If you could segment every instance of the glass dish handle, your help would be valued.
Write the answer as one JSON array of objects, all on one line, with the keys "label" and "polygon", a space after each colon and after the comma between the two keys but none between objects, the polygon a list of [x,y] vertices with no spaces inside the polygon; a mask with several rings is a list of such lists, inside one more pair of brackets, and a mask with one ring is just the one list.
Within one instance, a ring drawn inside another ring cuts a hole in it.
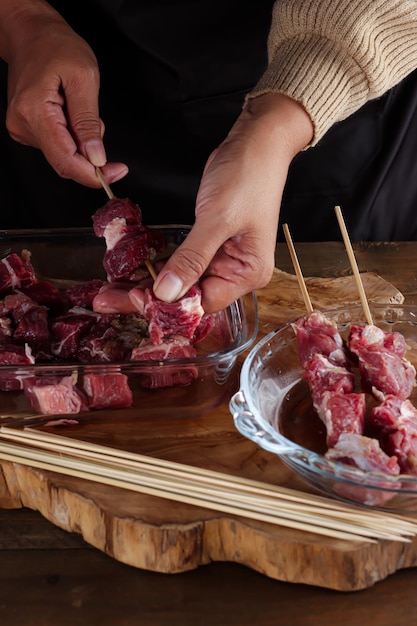
[{"label": "glass dish handle", "polygon": [[278,454],[290,456],[294,455],[294,449],[284,443],[277,440],[278,434],[268,423],[264,422],[260,423],[252,412],[250,411],[242,389],[231,398],[230,405],[230,410],[233,416],[235,427],[242,435],[256,443],[265,450]]}]

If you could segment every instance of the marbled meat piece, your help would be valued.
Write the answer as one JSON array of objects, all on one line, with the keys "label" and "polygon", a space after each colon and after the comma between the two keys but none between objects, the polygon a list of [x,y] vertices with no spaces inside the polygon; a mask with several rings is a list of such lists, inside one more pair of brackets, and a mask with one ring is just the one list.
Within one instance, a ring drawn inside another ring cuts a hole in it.
[{"label": "marbled meat piece", "polygon": [[316,351],[305,363],[303,377],[308,382],[312,398],[313,406],[326,428],[326,440],[329,447],[334,445],[342,432],[352,432],[362,434],[364,429],[365,411],[366,404],[364,394],[354,394],[354,374],[344,365],[336,364],[328,357]]},{"label": "marbled meat piece", "polygon": [[357,355],[364,347],[368,350],[383,351],[403,357],[407,350],[407,345],[404,337],[401,333],[394,331],[385,331],[374,325],[366,325],[352,324],[350,328],[349,337],[349,349]]},{"label": "marbled meat piece", "polygon": [[142,214],[139,206],[128,198],[111,198],[101,207],[96,211],[92,217],[94,233],[100,238],[104,237],[106,228],[115,220],[123,220],[124,225],[138,225],[142,224]]},{"label": "marbled meat piece", "polygon": [[39,413],[48,415],[71,414],[79,413],[88,409],[85,399],[74,383],[72,376],[67,376],[63,377],[40,377],[24,378],[23,385],[24,392],[34,410]]},{"label": "marbled meat piece", "polygon": [[118,314],[101,315],[101,320],[89,331],[81,338],[77,354],[78,359],[83,363],[97,363],[120,362],[129,361],[132,350],[138,346],[147,334],[147,324],[143,318],[139,315],[133,314],[122,315]]},{"label": "marbled meat piece", "polygon": [[181,386],[189,385],[194,379],[198,377],[198,368],[194,365],[172,363],[168,362],[173,359],[189,359],[194,357],[198,354],[195,349],[185,337],[181,336],[173,336],[168,339],[164,339],[162,343],[158,345],[153,344],[150,340],[145,340],[136,348],[132,351],[131,358],[132,361],[150,361],[159,362],[159,367],[156,362],[151,368],[144,368],[140,370],[143,375],[142,386],[151,389],[156,389],[164,387]]},{"label": "marbled meat piece", "polygon": [[1,310],[3,315],[6,315],[10,320],[10,324],[9,329],[11,330],[10,341],[14,342],[20,345],[29,344],[35,356],[40,358],[47,357],[49,353],[49,340],[48,311],[47,307],[40,305],[30,297],[21,293],[14,293],[6,296],[3,300]]},{"label": "marbled meat piece", "polygon": [[108,282],[125,281],[137,282],[143,278],[143,273],[140,267],[145,260],[150,260],[154,259],[158,251],[163,250],[165,246],[165,241],[163,235],[158,231],[150,229],[144,230],[143,226],[126,226],[123,230],[122,235],[114,246],[106,249],[103,260],[103,266],[107,274]]},{"label": "marbled meat piece", "polygon": [[30,260],[30,254],[27,250],[23,250],[21,254],[11,253],[0,260],[0,297],[21,287],[26,287],[38,281],[33,265]]},{"label": "marbled meat piece", "polygon": [[318,311],[313,311],[312,313],[297,320],[291,324],[297,338],[299,355],[301,365],[305,367],[310,358],[317,353],[324,355],[334,363],[340,365],[347,365],[347,356],[344,347],[343,340],[338,330],[336,323],[329,319],[322,313]]},{"label": "marbled meat piece", "polygon": [[[0,366],[21,365],[30,365],[35,363],[35,359],[32,353],[30,346],[26,345],[19,345],[11,343],[0,343]],[[22,389],[23,385],[22,381],[24,376],[24,371],[19,372],[16,368],[14,371],[0,371],[0,391],[13,391]]]},{"label": "marbled meat piece", "polygon": [[[400,475],[400,467],[396,457],[387,455],[381,448],[377,439],[358,434],[346,433],[340,435],[337,444],[324,454],[327,459],[356,467],[366,472],[373,472],[395,476]],[[341,497],[349,498],[370,506],[381,506],[391,499],[395,495],[384,490],[392,489],[392,484],[382,477],[373,483],[377,483],[378,489],[357,485],[342,482],[335,484],[335,489]]]},{"label": "marbled meat piece", "polygon": [[366,403],[365,394],[325,391],[322,396],[320,404],[316,409],[320,418],[326,426],[326,441],[329,448],[333,447],[337,442],[343,433],[352,433],[360,435],[364,433]]},{"label": "marbled meat piece", "polygon": [[29,344],[35,356],[41,359],[47,359],[50,352],[50,348],[49,341],[50,337],[48,323],[48,312],[46,307],[42,306],[38,306],[29,310],[22,316],[13,332],[13,340],[20,344]]},{"label": "marbled meat piece", "polygon": [[48,311],[51,315],[57,315],[63,313],[67,305],[59,289],[49,281],[43,280],[31,284],[31,285],[19,287],[16,291],[27,296],[40,305],[47,307]]},{"label": "marbled meat piece", "polygon": [[103,260],[103,264],[109,282],[122,281],[138,281],[142,275],[139,268],[145,260],[151,260],[155,258],[156,254],[166,248],[166,240],[162,232],[147,227],[142,224],[142,216],[139,206],[128,199],[112,198],[92,216],[94,232],[97,236],[106,238],[106,250]]},{"label": "marbled meat piece", "polygon": [[128,376],[119,371],[112,373],[85,373],[83,379],[83,389],[86,395],[88,405],[90,409],[113,408],[123,408],[131,406],[133,402],[133,395],[129,385]]},{"label": "marbled meat piece", "polygon": [[151,289],[145,289],[145,295],[144,316],[148,323],[148,327],[149,337],[152,343],[158,345],[162,343],[165,337],[176,335],[180,335],[190,340],[193,338],[204,315],[204,310],[201,304],[201,291],[197,283],[178,301],[168,303],[157,298]]},{"label": "marbled meat piece", "polygon": [[69,310],[66,314],[59,316],[50,322],[50,328],[51,335],[50,346],[50,350],[53,355],[64,359],[73,358],[77,355],[82,337],[90,331],[100,318],[99,314],[92,312],[87,309],[77,309]]},{"label": "marbled meat piece", "polygon": [[387,455],[381,448],[377,439],[354,433],[345,433],[340,435],[337,444],[328,450],[325,454],[326,458],[339,461],[349,465],[352,465],[364,471],[380,472],[392,475],[400,475],[400,467],[396,457]]},{"label": "marbled meat piece", "polygon": [[308,382],[312,397],[313,405],[316,409],[320,406],[324,392],[351,393],[354,391],[354,374],[344,366],[336,364],[325,356],[319,353],[315,353],[309,360],[303,374],[304,379]]},{"label": "marbled meat piece", "polygon": [[413,405],[409,399],[404,400],[395,396],[391,395],[385,397],[384,401],[380,404],[372,409],[369,416],[369,423],[376,432],[382,448],[387,454],[396,456],[398,460],[402,473],[417,475],[417,410]]},{"label": "marbled meat piece", "polygon": [[65,294],[69,301],[71,306],[75,306],[88,309],[92,309],[94,299],[98,294],[105,283],[100,279],[92,279],[92,280],[75,285],[66,289]]},{"label": "marbled meat piece", "polygon": [[351,325],[348,344],[350,350],[358,359],[359,368],[365,390],[370,390],[379,400],[383,400],[386,395],[394,395],[404,399],[409,397],[415,385],[416,371],[414,367],[404,356],[406,349],[405,338],[399,333],[386,332],[374,325]]}]

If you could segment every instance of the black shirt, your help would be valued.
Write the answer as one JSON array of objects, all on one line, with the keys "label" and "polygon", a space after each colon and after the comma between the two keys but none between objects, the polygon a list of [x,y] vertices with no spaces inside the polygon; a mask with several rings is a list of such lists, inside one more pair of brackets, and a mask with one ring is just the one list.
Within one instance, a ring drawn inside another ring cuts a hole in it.
[{"label": "black shirt", "polygon": [[[210,153],[224,138],[241,110],[245,95],[256,83],[267,65],[267,38],[273,4],[272,0],[243,3],[239,0],[202,0],[171,2],[160,0],[89,0],[91,18],[74,1],[52,0],[52,4],[90,44],[97,56],[101,70],[100,113],[106,125],[105,144],[109,160],[125,161],[131,173],[111,187],[116,195],[133,199],[141,206],[145,224],[193,223],[195,198],[203,168]],[[281,208],[281,222],[288,222],[295,241],[341,239],[333,208],[335,204],[341,204],[352,240],[386,240],[417,239],[417,177],[413,176],[417,138],[417,72],[379,99],[368,103],[347,120],[335,125],[316,146],[298,155],[291,166]],[[0,152],[4,153],[0,177],[3,200],[1,228],[91,226],[91,214],[107,200],[103,190],[92,190],[58,177],[39,151],[18,144],[10,139],[3,123],[0,127]],[[2,64],[0,116],[4,121],[6,101],[6,67]]]}]

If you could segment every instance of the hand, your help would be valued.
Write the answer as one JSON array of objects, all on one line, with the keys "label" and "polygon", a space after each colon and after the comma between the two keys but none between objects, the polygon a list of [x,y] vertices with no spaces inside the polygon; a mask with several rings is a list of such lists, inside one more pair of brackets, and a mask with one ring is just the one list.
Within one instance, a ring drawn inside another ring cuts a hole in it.
[{"label": "hand", "polygon": [[[100,166],[107,181],[111,183],[123,177],[129,169],[122,163],[107,163],[103,140],[104,126],[98,112],[99,70],[94,53],[86,42],[74,32],[58,13],[47,4],[39,1],[34,9],[34,3],[21,0],[21,9],[3,17],[6,10],[4,6],[0,10],[2,55],[9,65],[7,127],[12,138],[21,143],[40,149],[50,164],[61,177],[72,179],[82,184],[96,188],[102,186],[95,174],[95,166]],[[1,0],[6,6],[9,0]]]},{"label": "hand", "polygon": [[313,134],[313,125],[305,110],[296,102],[280,94],[269,94],[253,99],[242,113],[226,139],[209,158],[201,182],[196,202],[196,221],[186,239],[170,258],[155,281],[154,291],[159,298],[169,301],[177,300],[200,278],[203,297],[203,306],[206,312],[220,310],[242,295],[265,286],[271,278],[275,262],[275,249],[280,205],[289,165],[294,156],[310,142]]}]

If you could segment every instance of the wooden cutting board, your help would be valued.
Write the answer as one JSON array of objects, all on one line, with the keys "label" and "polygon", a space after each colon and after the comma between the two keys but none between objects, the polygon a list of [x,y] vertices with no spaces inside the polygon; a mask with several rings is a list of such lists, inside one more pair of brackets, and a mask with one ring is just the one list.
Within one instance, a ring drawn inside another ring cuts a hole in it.
[{"label": "wooden cutting board", "polygon": [[[351,542],[325,538],[315,534],[229,516],[212,511],[32,468],[4,461],[0,466],[0,508],[28,507],[39,511],[54,524],[68,531],[81,533],[86,541],[117,560],[139,568],[166,573],[177,573],[193,569],[213,561],[238,562],[277,580],[309,584],[344,591],[364,589],[399,569],[417,565],[417,539],[410,543],[386,541],[376,542]],[[109,414],[97,412],[86,425],[48,428],[52,432],[140,453],[306,491],[312,491],[274,456],[244,438],[235,430],[228,405],[224,404],[210,415],[189,419],[137,419],[126,410]],[[267,288],[258,293],[261,336],[279,325],[304,313],[302,298],[294,277],[277,270]],[[310,296],[316,309],[359,301],[352,277],[335,279],[307,279]],[[375,274],[363,274],[368,299],[386,302],[403,302],[402,293]]]}]

